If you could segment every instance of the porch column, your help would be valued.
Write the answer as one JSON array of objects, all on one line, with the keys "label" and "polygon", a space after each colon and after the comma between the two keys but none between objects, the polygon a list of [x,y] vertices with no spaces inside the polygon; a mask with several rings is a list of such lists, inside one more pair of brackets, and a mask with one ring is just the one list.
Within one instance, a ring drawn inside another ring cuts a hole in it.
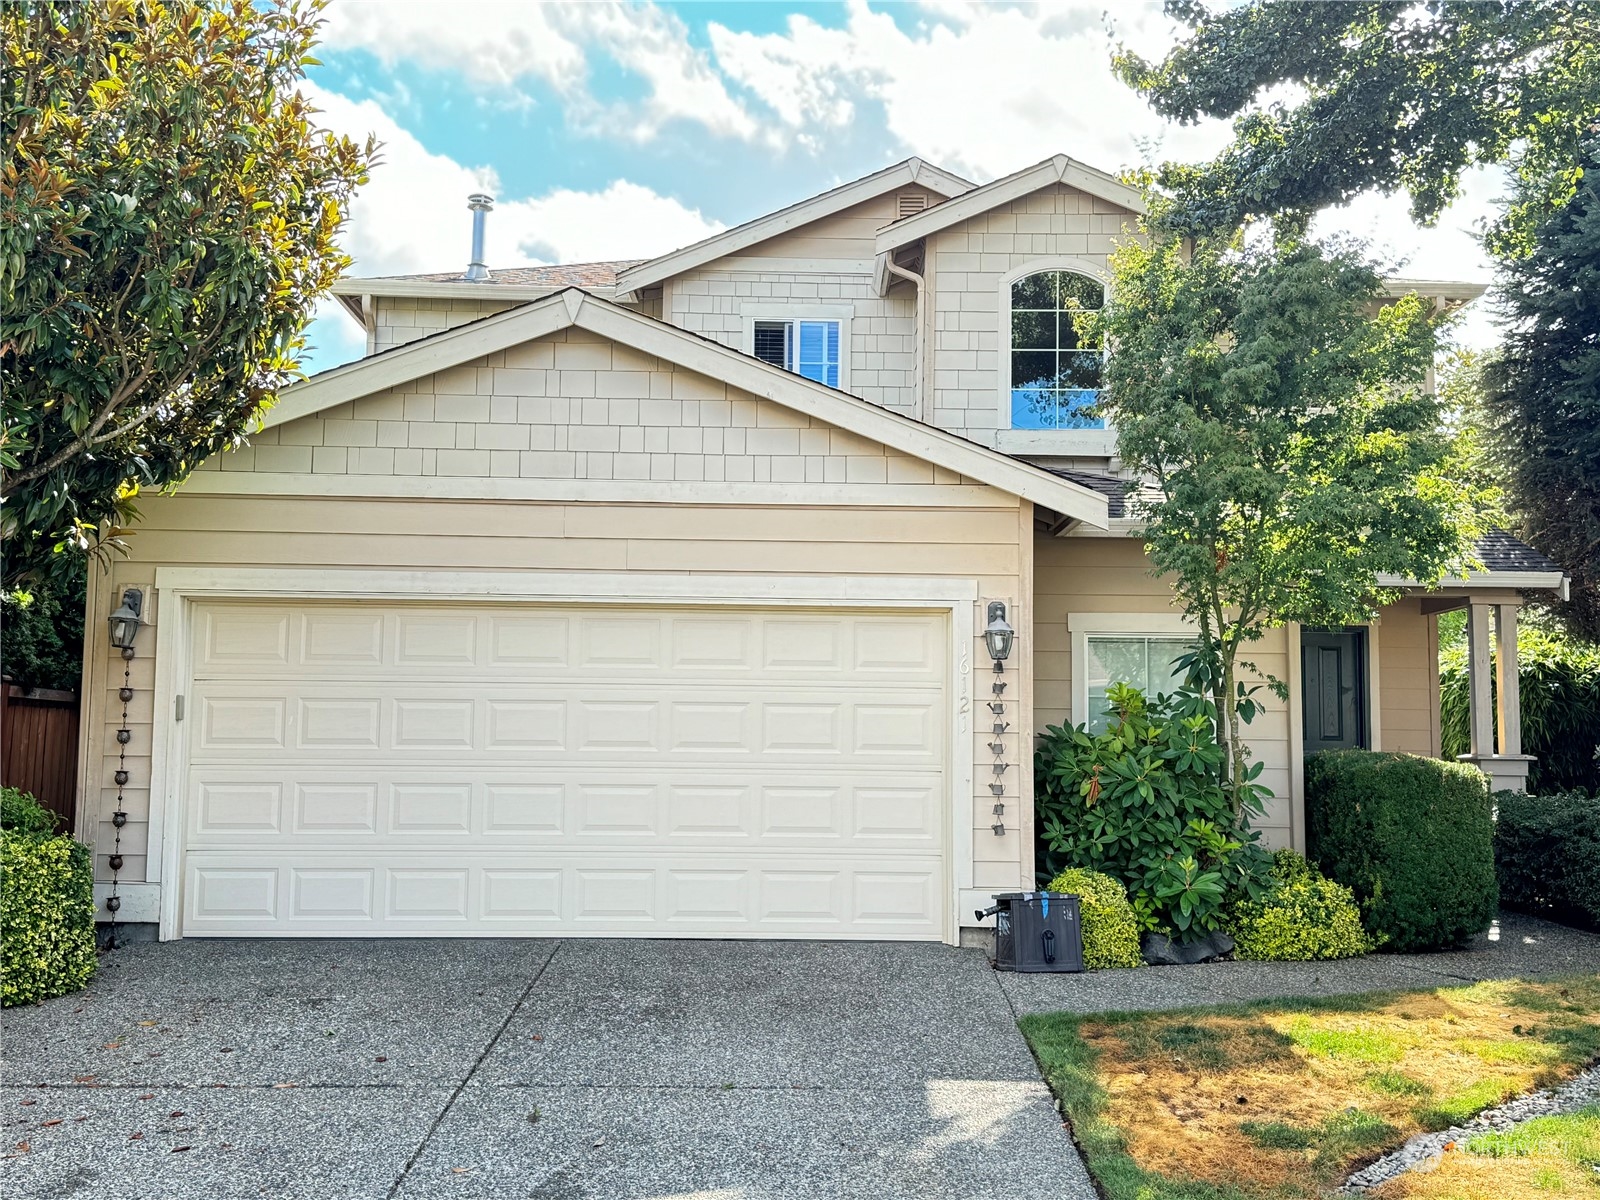
[{"label": "porch column", "polygon": [[1493,722],[1491,706],[1490,668],[1491,658],[1490,631],[1490,605],[1473,602],[1469,604],[1467,620],[1469,687],[1469,754],[1473,759],[1494,755]]},{"label": "porch column", "polygon": [[[1470,752],[1460,757],[1478,768],[1488,777],[1491,790],[1524,791],[1532,758],[1521,753],[1520,712],[1517,643],[1517,603],[1497,604],[1473,600],[1468,605],[1469,737]],[[1493,678],[1491,674],[1491,609],[1498,642],[1493,654]],[[1491,700],[1491,677],[1495,683]]]},{"label": "porch column", "polygon": [[1518,606],[1509,604],[1496,605],[1496,685],[1497,749],[1501,756],[1521,755],[1519,662],[1518,657]]}]

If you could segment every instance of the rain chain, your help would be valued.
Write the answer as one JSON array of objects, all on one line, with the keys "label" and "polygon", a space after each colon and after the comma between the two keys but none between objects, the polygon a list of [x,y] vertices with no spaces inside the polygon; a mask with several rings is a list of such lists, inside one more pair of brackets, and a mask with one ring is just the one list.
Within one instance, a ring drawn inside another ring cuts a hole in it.
[{"label": "rain chain", "polygon": [[1004,720],[1006,681],[1004,677],[1004,660],[1010,655],[1016,632],[1006,620],[1006,604],[1001,601],[992,601],[987,608],[987,624],[984,630],[985,645],[994,664],[993,699],[987,703],[993,717],[992,730],[994,740],[987,744],[994,755],[993,774],[989,787],[994,798],[992,813],[996,819],[990,827],[996,837],[1005,835],[1005,785],[1004,776],[1010,765],[1004,760],[1005,746],[1003,738],[1010,724]]},{"label": "rain chain", "polygon": [[125,810],[124,789],[129,780],[126,758],[131,738],[129,723],[129,706],[134,694],[131,684],[131,663],[135,655],[134,647],[128,646],[121,651],[125,663],[124,682],[118,693],[122,705],[121,724],[116,733],[118,747],[118,766],[114,778],[117,788],[116,807],[111,818],[115,833],[113,851],[108,860],[108,865],[112,873],[111,892],[105,901],[106,909],[111,915],[107,949],[117,948],[117,914],[121,906],[121,900],[118,890],[118,877],[124,863],[121,847],[122,830],[127,825],[127,814]]},{"label": "rain chain", "polygon": [[1003,777],[1009,766],[1004,760],[1005,746],[1002,739],[1010,724],[1004,720],[1005,704],[1003,696],[1008,683],[999,676],[1003,670],[1002,662],[995,660],[996,677],[991,685],[995,699],[987,704],[994,718],[992,729],[994,740],[989,743],[989,748],[995,756],[993,770],[995,778],[989,785],[995,799],[992,810],[996,820],[991,827],[995,836],[1003,836],[1007,830],[1004,823],[1005,805],[1004,796],[1005,786]]}]

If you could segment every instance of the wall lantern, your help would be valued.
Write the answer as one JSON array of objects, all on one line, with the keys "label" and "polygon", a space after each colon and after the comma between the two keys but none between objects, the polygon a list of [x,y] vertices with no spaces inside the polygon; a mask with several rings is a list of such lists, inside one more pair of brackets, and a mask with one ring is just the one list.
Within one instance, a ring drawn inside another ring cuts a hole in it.
[{"label": "wall lantern", "polygon": [[987,623],[984,634],[988,653],[995,662],[996,672],[1003,671],[1002,662],[1010,656],[1015,634],[1013,628],[1006,620],[1006,605],[1000,601],[991,601],[987,608]]},{"label": "wall lantern", "polygon": [[124,591],[120,606],[109,615],[110,641],[113,646],[127,652],[133,650],[141,620],[143,594],[139,589],[129,588]]}]

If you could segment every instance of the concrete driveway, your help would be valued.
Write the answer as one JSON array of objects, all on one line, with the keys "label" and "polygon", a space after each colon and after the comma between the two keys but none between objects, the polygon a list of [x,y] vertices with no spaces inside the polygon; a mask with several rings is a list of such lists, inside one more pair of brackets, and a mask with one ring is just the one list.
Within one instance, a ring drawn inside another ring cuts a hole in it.
[{"label": "concrete driveway", "polygon": [[682,941],[197,941],[127,947],[107,957],[87,992],[4,1014],[0,1193],[10,1197],[516,1197],[885,1198],[1089,1198],[1095,1194],[1014,1023],[1014,1010],[981,953],[933,945]]}]

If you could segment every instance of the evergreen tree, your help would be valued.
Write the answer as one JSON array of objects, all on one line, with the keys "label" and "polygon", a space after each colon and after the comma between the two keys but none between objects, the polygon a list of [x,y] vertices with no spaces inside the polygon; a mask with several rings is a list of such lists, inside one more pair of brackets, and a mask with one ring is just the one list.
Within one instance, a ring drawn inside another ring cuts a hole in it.
[{"label": "evergreen tree", "polygon": [[1560,610],[1576,633],[1600,641],[1600,138],[1587,145],[1580,159],[1581,177],[1573,199],[1537,225],[1530,254],[1503,261],[1500,277],[1505,334],[1504,350],[1487,368],[1483,419],[1490,431],[1490,452],[1524,539],[1562,564],[1573,579],[1572,601]]}]

